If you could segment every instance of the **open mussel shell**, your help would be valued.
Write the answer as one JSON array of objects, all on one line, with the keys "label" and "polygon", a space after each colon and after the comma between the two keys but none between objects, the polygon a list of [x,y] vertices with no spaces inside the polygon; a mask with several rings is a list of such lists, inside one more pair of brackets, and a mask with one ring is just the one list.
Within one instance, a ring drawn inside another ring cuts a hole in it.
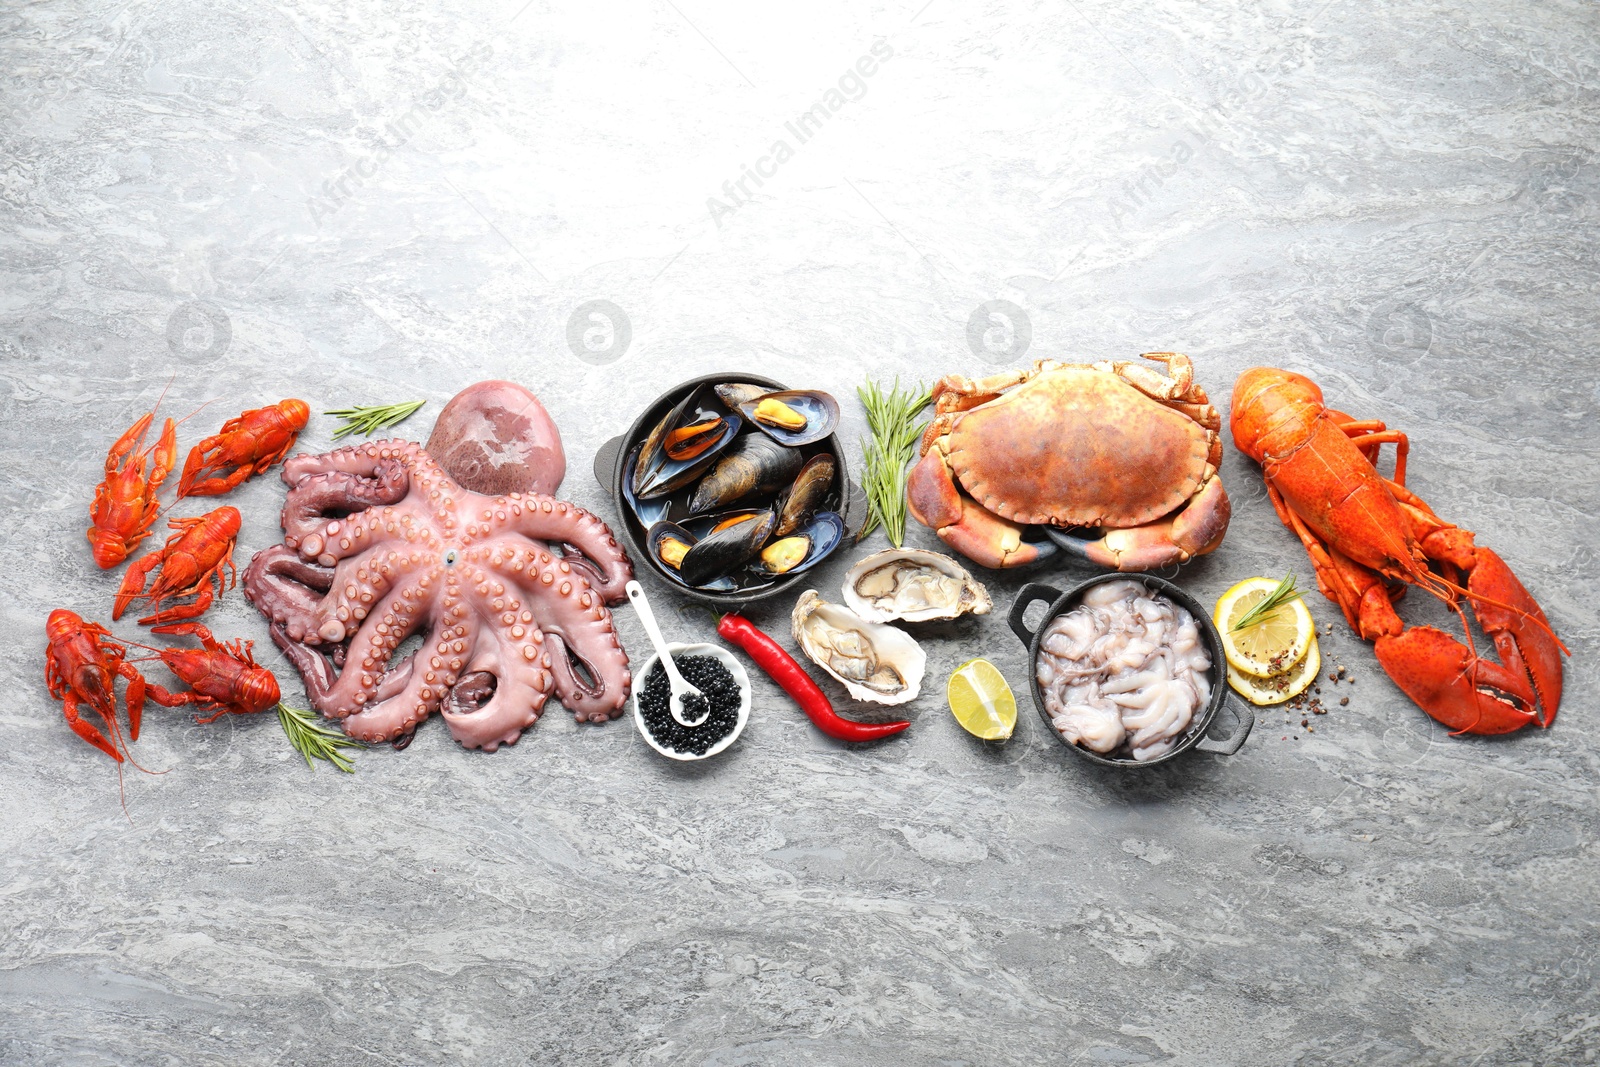
[{"label": "open mussel shell", "polygon": [[[686,586],[692,585],[682,574],[682,565],[688,554],[698,543],[700,539],[676,523],[665,521],[659,521],[650,527],[646,534],[646,543],[653,559],[662,564],[660,569],[676,581]],[[732,577],[724,575],[694,587],[716,592],[731,592],[739,589],[739,582]]]},{"label": "open mussel shell", "polygon": [[758,554],[768,540],[775,521],[775,514],[769,510],[712,531],[694,544],[683,558],[679,570],[682,579],[691,586],[703,588],[709,583],[730,575]]},{"label": "open mussel shell", "polygon": [[758,434],[746,434],[717,456],[715,462],[696,487],[689,505],[690,514],[697,515],[717,510],[746,497],[776,492],[790,484],[801,470],[802,460],[799,452]]},{"label": "open mussel shell", "polygon": [[703,387],[693,391],[661,419],[646,438],[631,465],[632,490],[639,500],[649,500],[661,497],[688,484],[709,468],[737,436],[742,422],[740,416],[724,410],[709,388]]},{"label": "open mussel shell", "polygon": [[[777,442],[793,447],[798,447],[820,441],[834,432],[839,420],[839,408],[836,400],[828,393],[811,390],[790,390],[765,393],[759,397],[746,400],[739,405],[740,412],[754,425]],[[796,417],[805,419],[799,426],[789,425]]]},{"label": "open mussel shell", "polygon": [[787,576],[808,570],[828,557],[845,539],[845,526],[842,517],[833,512],[824,512],[817,515],[802,529],[783,537],[774,536],[762,550],[753,567],[761,572],[778,576]]},{"label": "open mussel shell", "polygon": [[767,386],[745,383],[725,383],[715,386],[715,394],[730,411],[738,411],[745,402],[755,400],[773,391]]},{"label": "open mussel shell", "polygon": [[[633,477],[625,476],[622,480],[622,490],[625,501],[641,525],[647,529],[667,518],[671,510],[672,505],[670,500],[660,497],[648,501],[639,499],[633,489]],[[635,449],[629,456],[626,462],[626,470],[633,471],[636,465],[640,449]]]},{"label": "open mussel shell", "polygon": [[774,537],[784,537],[799,530],[824,506],[835,487],[837,465],[832,454],[822,453],[813,457],[805,463],[781,505]]}]

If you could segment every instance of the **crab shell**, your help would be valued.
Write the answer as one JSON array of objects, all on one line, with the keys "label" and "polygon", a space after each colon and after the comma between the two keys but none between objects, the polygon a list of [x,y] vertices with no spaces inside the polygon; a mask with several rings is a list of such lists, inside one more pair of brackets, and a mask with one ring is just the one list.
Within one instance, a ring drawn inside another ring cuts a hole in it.
[{"label": "crab shell", "polygon": [[1219,457],[1220,437],[1188,415],[1151,398],[1110,373],[1089,366],[1072,365],[1046,370],[1009,392],[958,415],[946,438],[938,444],[961,486],[988,511],[1017,523],[1120,528],[1142,525],[1174,510],[1192,497]]}]

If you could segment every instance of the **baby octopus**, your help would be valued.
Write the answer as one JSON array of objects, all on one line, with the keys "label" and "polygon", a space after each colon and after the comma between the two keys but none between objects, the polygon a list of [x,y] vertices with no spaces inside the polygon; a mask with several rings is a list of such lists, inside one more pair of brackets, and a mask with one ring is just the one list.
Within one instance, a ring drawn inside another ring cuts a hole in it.
[{"label": "baby octopus", "polygon": [[[599,722],[619,716],[630,690],[629,662],[613,630],[608,604],[621,602],[633,568],[603,521],[574,505],[535,493],[489,497],[462,488],[416,443],[391,439],[288,460],[281,476],[290,487],[282,518],[284,541],[255,555],[244,577],[246,596],[269,620],[271,637],[300,672],[310,701],[323,715],[343,720],[348,735],[369,742],[407,738],[422,720],[438,710],[461,745],[493,751],[533,725],[552,691],[579,721]],[[419,650],[391,667],[394,652],[413,634],[422,634]]]}]

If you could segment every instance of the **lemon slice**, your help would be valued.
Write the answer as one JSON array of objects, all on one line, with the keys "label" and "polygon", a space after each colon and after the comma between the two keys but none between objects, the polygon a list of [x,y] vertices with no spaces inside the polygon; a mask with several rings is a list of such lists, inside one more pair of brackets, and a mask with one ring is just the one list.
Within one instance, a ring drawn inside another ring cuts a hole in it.
[{"label": "lemon slice", "polygon": [[1313,638],[1303,658],[1292,670],[1269,678],[1260,678],[1237,671],[1230,662],[1227,672],[1229,682],[1233,689],[1253,704],[1265,706],[1283,703],[1300,694],[1316,680],[1320,671],[1321,659],[1317,641]]},{"label": "lemon slice", "polygon": [[962,727],[975,736],[985,740],[1003,740],[1012,736],[1017,720],[1017,707],[1013,693],[998,669],[989,661],[979,658],[965,663],[952,674],[947,685],[947,698],[955,718]]},{"label": "lemon slice", "polygon": [[1315,624],[1301,597],[1283,603],[1262,620],[1244,630],[1234,631],[1232,626],[1274,590],[1279,582],[1268,578],[1251,578],[1233,585],[1217,602],[1213,617],[1221,636],[1228,664],[1240,673],[1258,678],[1268,678],[1291,671],[1302,659],[1314,638]]}]

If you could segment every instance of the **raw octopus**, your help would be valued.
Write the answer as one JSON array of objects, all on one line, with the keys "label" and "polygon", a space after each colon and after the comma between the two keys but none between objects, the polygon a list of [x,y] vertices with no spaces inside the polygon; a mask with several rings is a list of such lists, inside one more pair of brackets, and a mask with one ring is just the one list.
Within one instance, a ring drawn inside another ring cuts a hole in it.
[{"label": "raw octopus", "polygon": [[1196,710],[1210,700],[1210,660],[1194,620],[1187,611],[1137,581],[1104,582],[1089,589],[1075,609],[1052,620],[1042,637],[1035,671],[1052,724],[1066,739],[1103,755],[1117,754],[1143,762],[1168,753],[1189,728]]},{"label": "raw octopus", "polygon": [[[463,489],[414,441],[385,440],[287,460],[281,476],[290,487],[283,513],[284,543],[256,554],[244,577],[247,598],[270,620],[270,634],[301,674],[310,701],[323,715],[344,720],[346,734],[364,741],[399,740],[435,711],[440,711],[454,738],[464,746],[492,751],[534,724],[551,692],[581,721],[599,722],[620,716],[632,680],[606,604],[620,602],[633,568],[603,521],[579,507],[538,493],[487,496]],[[408,637],[423,634],[421,648],[392,668],[389,660]]]}]

